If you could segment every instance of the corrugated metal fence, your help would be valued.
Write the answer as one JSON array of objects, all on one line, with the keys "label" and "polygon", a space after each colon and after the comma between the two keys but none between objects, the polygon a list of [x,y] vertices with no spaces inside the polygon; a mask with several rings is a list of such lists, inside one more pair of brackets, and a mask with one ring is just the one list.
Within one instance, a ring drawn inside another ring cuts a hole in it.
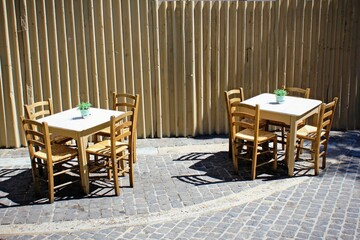
[{"label": "corrugated metal fence", "polygon": [[251,1],[198,1],[123,0],[119,1],[81,0],[0,0],[0,107],[0,146],[15,147],[25,144],[18,116],[23,115],[23,104],[52,97],[56,112],[74,107],[82,100],[90,100],[95,107],[109,108],[111,91],[138,93],[142,96],[139,114],[138,137],[159,137],[222,133],[228,132],[223,90],[244,86],[246,98],[265,92],[271,92],[280,85],[311,87],[311,98],[329,101],[335,96],[341,97],[334,125],[335,129],[360,129],[359,91],[360,59],[360,0],[301,0]]}]

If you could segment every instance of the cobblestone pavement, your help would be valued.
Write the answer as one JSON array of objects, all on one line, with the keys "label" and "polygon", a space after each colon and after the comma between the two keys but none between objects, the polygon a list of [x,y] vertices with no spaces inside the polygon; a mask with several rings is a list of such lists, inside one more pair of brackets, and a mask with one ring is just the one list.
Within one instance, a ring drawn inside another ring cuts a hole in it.
[{"label": "cobblestone pavement", "polygon": [[224,136],[214,136],[198,138],[139,139],[137,162],[135,166],[135,187],[130,189],[127,177],[121,177],[121,193],[119,197],[114,196],[111,183],[95,180],[91,181],[90,194],[86,196],[81,195],[81,186],[75,185],[55,193],[55,204],[47,204],[46,186],[44,187],[41,198],[36,198],[34,194],[27,149],[0,149],[0,239],[221,239],[360,239],[360,131],[350,131],[346,132],[332,132],[328,151],[327,168],[315,177],[304,161],[296,161],[295,177],[289,178],[286,173],[286,167],[280,160],[278,172],[274,173],[268,165],[257,170],[258,175],[256,180],[250,181],[250,165],[241,162],[240,175],[233,175],[232,162],[227,158],[228,139]]}]

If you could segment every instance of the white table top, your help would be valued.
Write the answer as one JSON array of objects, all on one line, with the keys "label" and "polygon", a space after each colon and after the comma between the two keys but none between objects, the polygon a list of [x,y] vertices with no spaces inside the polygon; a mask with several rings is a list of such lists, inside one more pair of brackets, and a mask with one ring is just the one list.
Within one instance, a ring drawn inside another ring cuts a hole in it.
[{"label": "white table top", "polygon": [[81,111],[76,108],[71,109],[67,110],[51,115],[47,116],[37,120],[40,122],[47,122],[49,127],[52,127],[79,132],[90,129],[106,122],[110,121],[111,116],[117,117],[125,112],[96,108],[90,108],[90,117],[83,119],[80,112]]},{"label": "white table top", "polygon": [[315,108],[320,105],[323,101],[312,99],[308,99],[299,97],[285,96],[285,102],[281,103],[280,104],[276,102],[276,98],[275,94],[268,93],[264,93],[248,99],[242,102],[243,103],[254,106],[257,104],[259,104],[261,111],[266,111],[276,113],[281,113],[286,115],[295,116],[300,116],[311,109]]}]

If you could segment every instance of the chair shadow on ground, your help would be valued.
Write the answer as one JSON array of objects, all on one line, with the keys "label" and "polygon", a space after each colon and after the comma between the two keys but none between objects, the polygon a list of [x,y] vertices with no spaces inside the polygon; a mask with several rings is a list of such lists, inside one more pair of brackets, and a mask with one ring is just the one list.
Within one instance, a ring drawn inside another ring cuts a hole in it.
[{"label": "chair shadow on ground", "polygon": [[[3,169],[0,169],[0,208],[15,207],[27,205],[49,204],[48,198],[47,183],[41,182],[40,195],[36,196],[34,189],[34,185],[32,177],[32,173],[30,168]],[[80,181],[55,191],[55,202],[80,199],[89,198],[114,197],[114,192],[113,183],[91,178],[90,181],[90,190],[88,195],[85,195],[82,190]],[[76,178],[79,180],[80,176],[67,176],[63,179],[58,179],[64,183],[68,180]],[[128,186],[122,186],[122,188],[126,188]]]},{"label": "chair shadow on ground", "polygon": [[[174,161],[195,161],[189,168],[199,172],[196,174],[186,174],[173,177],[181,181],[196,185],[212,184],[224,182],[237,181],[250,181],[251,171],[251,162],[239,161],[239,173],[237,176],[233,171],[232,161],[228,156],[228,151],[211,153],[193,153],[182,156]],[[335,132],[330,136],[329,145],[327,153],[327,162],[326,169],[320,169],[320,177],[328,171],[335,171],[335,167],[339,173],[346,174],[352,173],[357,171],[360,157],[360,150],[355,146],[359,146],[360,139],[360,135],[358,131],[350,132],[345,133],[341,132]],[[268,181],[288,178],[288,172],[287,167],[284,161],[284,151],[279,150],[278,153],[278,168],[277,172],[272,172],[271,164],[267,164],[257,169],[257,176],[256,180]],[[313,161],[309,162],[310,154],[305,152],[295,161],[294,170],[294,177],[314,177]],[[322,160],[320,158],[320,165]],[[306,144],[310,144],[308,141]]]},{"label": "chair shadow on ground", "polygon": [[[239,173],[235,174],[233,170],[233,165],[232,161],[228,156],[228,152],[224,151],[209,153],[193,153],[182,156],[174,161],[178,162],[189,161],[195,161],[189,168],[199,173],[194,174],[188,174],[172,176],[180,181],[195,185],[217,184],[220,183],[239,181],[251,181],[251,161],[243,161],[239,160]],[[277,180],[287,178],[287,168],[283,161],[278,161],[278,168],[276,172],[273,171],[272,164],[266,164],[257,168],[257,176],[256,180],[268,181],[273,180]],[[259,158],[259,162],[264,161],[264,159]]]}]

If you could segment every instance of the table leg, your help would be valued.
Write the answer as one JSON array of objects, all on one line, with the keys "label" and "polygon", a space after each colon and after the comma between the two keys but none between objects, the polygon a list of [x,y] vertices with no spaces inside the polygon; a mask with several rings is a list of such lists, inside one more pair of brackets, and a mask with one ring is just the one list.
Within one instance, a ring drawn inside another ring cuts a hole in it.
[{"label": "table leg", "polygon": [[291,118],[290,126],[290,130],[288,134],[287,141],[289,141],[287,153],[288,154],[287,158],[288,170],[288,174],[289,176],[293,176],[294,169],[294,165],[295,159],[294,160],[295,155],[294,155],[296,140],[296,119]]},{"label": "table leg", "polygon": [[78,155],[79,153],[78,159],[80,171],[81,181],[81,185],[83,189],[85,195],[89,193],[89,181],[88,168],[86,154],[86,150],[88,142],[88,137],[86,136],[84,137],[79,137],[78,142]]}]

